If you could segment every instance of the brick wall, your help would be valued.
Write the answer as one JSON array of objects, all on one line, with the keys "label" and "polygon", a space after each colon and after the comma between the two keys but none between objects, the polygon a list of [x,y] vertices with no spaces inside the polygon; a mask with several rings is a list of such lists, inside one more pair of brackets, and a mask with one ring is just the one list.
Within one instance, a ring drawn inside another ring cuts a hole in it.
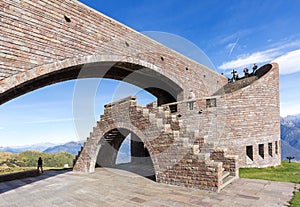
[{"label": "brick wall", "polygon": [[[279,88],[279,71],[277,63],[273,63],[269,66],[273,67],[267,73],[251,84],[239,90],[224,95],[225,104],[222,106],[224,111],[226,111],[226,118],[224,131],[222,136],[220,139],[220,145],[227,147],[233,154],[239,155],[239,165],[247,167],[259,167],[279,165],[281,161],[280,142],[280,111]],[[253,146],[253,162],[246,154],[246,146]],[[258,144],[263,144],[263,157],[259,155]],[[276,141],[278,146],[278,153],[275,153],[275,148]],[[272,151],[269,155],[269,142],[272,147]]]},{"label": "brick wall", "polygon": [[[156,181],[158,182],[189,187],[218,191],[223,182],[222,178],[223,168],[229,172],[231,166],[232,176],[237,176],[236,171],[238,169],[232,166],[232,162],[236,162],[236,158],[226,156],[223,150],[219,150],[210,155],[210,149],[206,149],[202,139],[197,132],[198,130],[190,128],[187,124],[183,124],[182,120],[161,107],[143,107],[137,104],[135,98],[130,97],[114,103],[106,105],[104,113],[86,142],[74,167],[75,171],[93,172],[96,162],[101,166],[108,167],[113,167],[116,159],[118,148],[115,148],[116,144],[119,146],[120,139],[117,137],[109,143],[105,141],[105,135],[112,132],[114,130],[125,131],[123,139],[129,131],[131,132],[141,140],[148,151],[154,166]],[[197,152],[192,148],[196,146],[201,149]],[[216,152],[220,155],[215,156]]]},{"label": "brick wall", "polygon": [[[0,4],[0,27],[1,31],[0,44],[0,98],[1,104],[27,92],[49,84],[79,77],[106,77],[128,81],[141,87],[151,87],[149,91],[156,95],[164,91],[174,96],[174,100],[184,102],[178,104],[178,112],[172,115],[161,107],[143,108],[132,101],[119,102],[112,106],[107,106],[104,114],[91,134],[80,155],[74,169],[87,172],[93,172],[97,160],[101,137],[110,130],[117,128],[124,128],[135,133],[145,144],[152,158],[158,181],[180,185],[217,189],[222,184],[221,177],[223,166],[235,173],[238,166],[268,166],[280,164],[279,73],[277,64],[272,64],[271,70],[257,79],[229,92],[223,87],[227,82],[227,78],[216,73],[120,23],[74,0],[41,0],[37,1],[25,0],[16,1],[2,0]],[[187,101],[189,89],[194,89],[197,98],[204,99],[196,101],[194,110],[189,110]],[[234,162],[236,158],[225,155],[223,151],[213,151],[215,147],[227,148],[231,155],[238,155],[238,163]],[[252,146],[253,161],[246,154],[246,147]],[[208,99],[211,104],[215,98],[216,106],[207,107]],[[134,73],[142,75],[128,77]],[[152,89],[164,87],[156,92]],[[275,154],[276,142],[279,148]],[[197,145],[201,146],[201,150],[196,150]],[[218,92],[218,96],[208,97]],[[106,72],[105,67],[112,70]],[[259,146],[263,156],[259,154]],[[142,80],[148,80],[147,84]]]},{"label": "brick wall", "polygon": [[[0,96],[3,100],[2,103],[27,92],[43,86],[68,79],[73,79],[77,77],[78,71],[73,75],[67,72],[66,68],[75,67],[79,70],[88,67],[93,70],[97,70],[87,63],[112,61],[117,62],[127,62],[137,64],[155,71],[153,80],[163,77],[173,83],[181,90],[175,92],[175,99],[181,100],[186,97],[189,89],[195,89],[198,96],[210,95],[227,82],[226,78],[187,58],[155,41],[112,19],[90,8],[75,0],[43,0],[37,1],[23,0],[17,1],[3,0],[0,4],[1,24],[0,51],[1,55],[0,60]],[[60,71],[60,75],[52,76],[56,71]],[[111,78],[117,78],[116,71]],[[134,82],[143,86],[142,82]],[[29,87],[23,83],[30,83]],[[43,77],[43,80],[37,79]]]}]

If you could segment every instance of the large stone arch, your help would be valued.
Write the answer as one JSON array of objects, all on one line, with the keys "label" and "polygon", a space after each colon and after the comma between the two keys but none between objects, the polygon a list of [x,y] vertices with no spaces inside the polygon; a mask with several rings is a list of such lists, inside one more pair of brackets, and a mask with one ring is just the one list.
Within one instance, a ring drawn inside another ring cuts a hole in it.
[{"label": "large stone arch", "polygon": [[52,84],[68,80],[87,78],[107,78],[121,80],[133,84],[142,88],[149,92],[158,98],[158,103],[161,104],[173,102],[181,98],[184,86],[178,78],[174,76],[170,76],[166,71],[154,65],[143,60],[131,57],[112,55],[90,55],[92,56],[79,57],[37,67],[30,70],[22,76],[15,76],[9,77],[6,81],[11,84],[5,84],[1,89],[5,91],[0,94],[0,104],[36,89]]},{"label": "large stone arch", "polygon": [[[93,139],[88,139],[85,144],[86,145],[78,159],[82,159],[78,161],[74,167],[74,171],[95,172],[95,167],[97,163],[97,158],[102,146],[106,143],[105,139],[105,135],[113,130],[127,131],[128,132],[133,133],[143,142],[145,147],[148,151],[152,162],[155,173],[160,172],[159,163],[159,159],[155,152],[151,143],[148,137],[147,131],[144,131],[135,126],[129,121],[125,118],[123,122],[116,121],[110,124],[103,124],[103,122],[95,127],[93,133]],[[104,162],[103,166],[106,167],[110,165]],[[101,162],[100,165],[101,167]]]},{"label": "large stone arch", "polygon": [[[3,55],[0,62],[0,104],[44,85],[68,79],[74,78],[74,71],[82,69],[82,67],[100,62],[107,62],[135,64],[149,70],[149,74],[158,77],[165,77],[180,88],[167,84],[170,92],[160,96],[161,104],[171,100],[163,100],[162,97],[173,96],[175,100],[180,101],[188,97],[189,90],[193,89],[198,97],[209,96],[224,85],[228,81],[225,77],[163,45],[128,27],[98,12],[75,0],[56,1],[47,0],[43,2],[9,1],[3,1],[4,15],[1,21],[3,28],[2,33],[3,37],[0,41],[1,47],[0,51]],[[147,89],[152,93],[161,94],[156,87]],[[63,71],[69,71],[62,76],[58,75]],[[123,69],[117,72],[124,72]],[[164,85],[165,81],[160,82]]]}]

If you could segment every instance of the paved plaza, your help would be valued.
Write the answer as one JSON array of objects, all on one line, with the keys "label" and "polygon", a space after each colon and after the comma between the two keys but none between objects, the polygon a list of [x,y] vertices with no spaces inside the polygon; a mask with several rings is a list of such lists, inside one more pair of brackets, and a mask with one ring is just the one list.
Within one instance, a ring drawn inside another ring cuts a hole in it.
[{"label": "paved plaza", "polygon": [[158,183],[127,171],[112,169],[97,168],[95,173],[89,174],[83,174],[70,171],[48,171],[37,177],[5,182],[0,183],[0,207],[6,207],[58,206],[60,207],[87,206],[164,206],[168,207],[175,206],[205,206],[209,207],[220,206],[224,207],[233,206],[268,206],[272,207],[279,206],[287,206],[293,195],[295,184],[291,183],[275,182],[259,180],[245,179],[238,179],[219,193],[174,186]]}]

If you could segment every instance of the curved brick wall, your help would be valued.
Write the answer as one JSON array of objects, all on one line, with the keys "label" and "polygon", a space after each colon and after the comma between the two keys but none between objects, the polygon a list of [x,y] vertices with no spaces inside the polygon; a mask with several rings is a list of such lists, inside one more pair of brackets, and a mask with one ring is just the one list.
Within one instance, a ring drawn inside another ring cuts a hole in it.
[{"label": "curved brick wall", "polygon": [[[224,109],[226,112],[226,125],[224,129],[223,135],[220,139],[220,145],[227,147],[231,153],[239,156],[239,167],[259,167],[279,165],[281,161],[280,142],[280,111],[279,88],[279,71],[278,64],[272,63],[272,67],[268,72],[248,86],[236,91],[224,95],[225,103]],[[252,152],[253,160],[249,159],[246,151],[248,145],[248,153],[251,154],[251,146],[252,148]],[[259,144],[264,144],[262,145],[260,151],[259,149]]]}]

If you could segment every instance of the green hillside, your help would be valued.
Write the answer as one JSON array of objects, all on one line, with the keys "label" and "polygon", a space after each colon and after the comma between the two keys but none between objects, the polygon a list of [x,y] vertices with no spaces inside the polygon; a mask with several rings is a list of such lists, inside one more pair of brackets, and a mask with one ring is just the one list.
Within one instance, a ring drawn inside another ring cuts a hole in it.
[{"label": "green hillside", "polygon": [[40,156],[43,160],[43,167],[47,169],[48,168],[63,168],[66,164],[70,167],[74,166],[73,165],[73,159],[76,157],[70,153],[62,152],[55,154],[50,154],[38,151],[26,151],[21,153],[16,154],[5,152],[0,152],[0,174],[2,174],[12,172],[22,171],[28,169],[33,169],[37,167],[37,161]]},{"label": "green hillside", "polygon": [[1,163],[6,161],[6,160],[11,158],[15,155],[13,153],[9,152],[0,152],[0,166],[1,164]]}]

